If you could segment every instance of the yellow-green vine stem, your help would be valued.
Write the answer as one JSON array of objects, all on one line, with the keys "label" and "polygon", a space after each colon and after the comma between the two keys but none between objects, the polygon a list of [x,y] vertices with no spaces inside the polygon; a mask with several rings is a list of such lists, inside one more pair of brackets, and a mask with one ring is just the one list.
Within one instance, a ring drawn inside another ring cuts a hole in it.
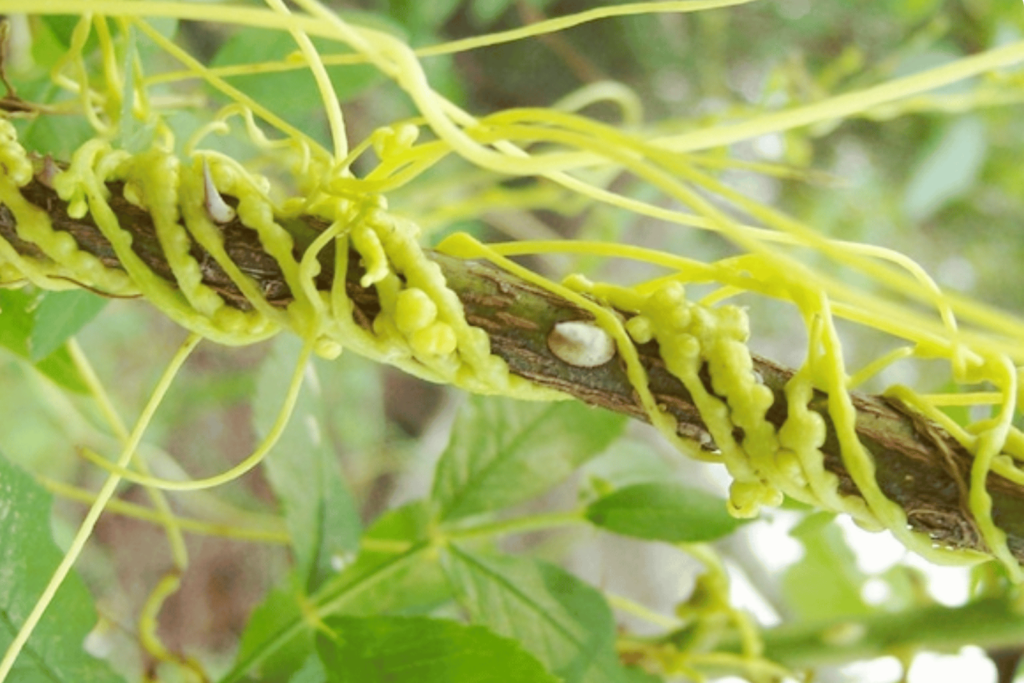
[{"label": "yellow-green vine stem", "polygon": [[[595,369],[573,368],[555,358],[547,347],[547,334],[559,321],[586,319],[589,313],[571,301],[500,270],[432,252],[429,257],[440,269],[449,288],[457,294],[468,323],[487,331],[492,352],[501,359],[513,376],[645,420],[648,414],[637,401],[633,385],[616,361]],[[924,420],[902,400],[852,394],[858,433],[868,446],[883,493],[906,511],[908,523],[944,547],[984,549],[969,511],[969,502],[958,497],[951,462],[967,476],[974,458],[954,435]],[[786,394],[793,374],[762,359],[755,359],[753,367],[774,396],[773,405],[806,405],[802,410],[790,409],[790,417],[799,416],[824,434],[823,457],[809,453],[807,462],[818,461],[821,472],[837,477],[838,495],[857,498],[859,489],[849,476],[832,434],[826,396],[807,383],[802,393],[791,386],[792,400]],[[713,456],[714,441],[685,387],[660,364],[656,347],[641,346],[641,358],[656,405],[665,406],[678,434],[705,447],[693,449],[696,455]],[[337,279],[339,264],[343,264],[344,288],[356,334],[368,334],[381,310],[381,298],[376,288],[363,286],[366,270],[339,248],[334,254],[327,250],[318,253],[321,283]],[[1014,511],[1024,506],[1024,488],[991,474],[988,483],[993,500],[993,517],[1008,534],[1015,558],[1024,559],[1024,529]],[[281,290],[281,276],[268,272],[264,261],[237,264],[263,291]],[[152,229],[137,221],[126,225],[146,259],[154,264],[164,257],[145,232]],[[83,249],[104,249],[96,229],[84,221],[64,223]],[[46,188],[31,182],[22,190],[32,201],[61,210],[62,203]],[[258,252],[237,250],[230,241],[248,239],[231,224],[224,226],[227,249],[261,258]],[[218,285],[230,300],[245,301],[226,283]],[[0,224],[0,237],[13,234],[14,226]],[[321,224],[314,216],[302,220],[312,230]],[[116,212],[122,210],[118,197],[110,197]],[[766,418],[778,420],[779,414],[769,410]],[[839,507],[824,497],[825,508]],[[833,489],[821,489],[820,496]]]},{"label": "yellow-green vine stem", "polygon": [[[121,480],[117,474],[111,474],[104,483],[73,539],[63,559],[54,572],[44,591],[9,646],[0,662],[0,683],[5,681],[19,655],[54,596],[80,555],[98,520]],[[117,461],[119,467],[124,468],[130,463],[152,418],[177,374],[195,347],[203,340],[201,336],[193,334],[182,345],[171,360],[158,382],[127,440]]]}]

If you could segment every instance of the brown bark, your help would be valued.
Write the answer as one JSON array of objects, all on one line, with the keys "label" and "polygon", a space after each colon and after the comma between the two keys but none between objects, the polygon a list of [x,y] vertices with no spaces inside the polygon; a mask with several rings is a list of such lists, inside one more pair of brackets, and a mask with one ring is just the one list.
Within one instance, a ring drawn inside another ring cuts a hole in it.
[{"label": "brown bark", "polygon": [[[512,372],[539,384],[566,392],[589,404],[647,420],[621,365],[615,361],[593,369],[576,368],[559,361],[547,348],[547,334],[558,321],[584,319],[590,316],[569,302],[491,266],[431,253],[464,305],[469,322],[489,332],[493,353],[506,360]],[[853,399],[858,412],[857,431],[876,463],[878,484],[886,495],[905,509],[910,527],[931,537],[937,546],[986,550],[966,500],[971,456],[943,429],[886,397],[854,394]],[[261,249],[256,233],[236,220],[223,227],[225,244],[232,259],[260,286],[274,305],[285,306],[292,298],[277,263]],[[656,342],[639,347],[655,397],[677,421],[679,433],[714,448],[688,392],[664,367]],[[108,267],[120,267],[116,255],[89,216],[76,221],[67,216],[65,203],[47,186],[35,180],[22,190],[26,199],[47,211],[56,229],[71,233],[81,249],[100,257]],[[111,204],[123,227],[133,235],[133,250],[161,277],[172,279],[148,214],[124,200],[119,184],[111,183]],[[993,520],[1008,533],[1011,550],[1017,558],[1024,561],[1024,488],[991,474],[987,484],[994,501]],[[827,413],[828,396],[819,392],[810,405],[828,424],[828,435],[823,448],[826,468],[838,476],[843,495],[860,495],[843,463],[835,431]],[[755,358],[755,366],[776,398],[767,418],[779,427],[788,415],[783,388],[793,372],[762,358]],[[205,283],[219,292],[230,305],[246,310],[249,304],[217,264],[196,244],[191,251],[203,269]],[[347,275],[347,293],[354,302],[357,322],[368,327],[380,309],[375,290],[358,285],[362,271],[355,257]],[[0,204],[0,235],[24,255],[41,258],[38,248],[19,237],[12,213]],[[322,268],[317,285],[326,290],[333,279],[333,253],[329,249],[320,254]],[[291,227],[314,232],[325,226],[311,217]]]}]

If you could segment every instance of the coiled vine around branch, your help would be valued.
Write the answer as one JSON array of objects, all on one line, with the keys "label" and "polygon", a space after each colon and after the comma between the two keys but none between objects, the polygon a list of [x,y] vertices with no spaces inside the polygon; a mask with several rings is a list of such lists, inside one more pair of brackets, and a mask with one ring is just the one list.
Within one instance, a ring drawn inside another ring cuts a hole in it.
[{"label": "coiled vine around branch", "polygon": [[[145,3],[95,3],[111,15],[82,19],[70,52],[53,80],[77,98],[64,105],[87,117],[96,134],[64,161],[38,157],[19,143],[15,102],[12,94],[0,131],[0,284],[55,289],[83,287],[108,296],[140,296],[199,337],[227,345],[251,344],[284,331],[299,335],[309,353],[332,357],[348,349],[421,377],[472,391],[535,400],[576,398],[648,421],[687,454],[724,464],[732,477],[730,511],[745,518],[788,497],[827,510],[849,514],[866,527],[889,530],[909,548],[939,561],[1000,560],[1017,579],[1024,556],[1024,435],[1012,423],[1018,410],[1020,346],[1024,325],[945,293],[912,261],[890,251],[832,240],[731,190],[715,178],[697,151],[809,123],[865,113],[918,93],[1024,60],[1024,45],[1014,44],[919,75],[760,119],[667,137],[618,129],[567,111],[521,109],[474,118],[431,90],[414,52],[391,36],[345,22],[310,0],[299,15],[277,3],[231,17],[239,23],[272,24],[292,33],[306,65],[317,78],[334,136],[331,152],[229,86],[141,19]],[[745,253],[712,264],[624,245],[578,242],[484,244],[462,233],[426,249],[415,221],[389,210],[387,196],[452,155],[502,175],[540,178],[551,187],[662,220],[718,232]],[[349,151],[342,117],[321,57],[309,39],[326,34],[395,81],[417,105],[418,118],[385,126]],[[188,76],[202,78],[235,101],[183,144],[147,94],[159,79],[145,74],[125,37],[137,33],[178,60]],[[943,358],[957,384],[989,386],[969,400],[995,406],[990,417],[958,426],[941,408],[964,398],[920,395],[900,386],[874,397],[854,392],[855,387],[902,358]],[[745,309],[722,302],[741,293],[776,299],[793,306],[805,323],[808,352],[794,372],[750,354]],[[510,257],[559,251],[641,261],[663,268],[663,276],[631,286],[600,283],[572,275],[559,284],[526,269]],[[898,349],[857,373],[846,370],[836,319],[873,327],[901,341]],[[808,247],[917,302],[898,305],[881,295],[854,290],[796,260],[794,247]],[[295,184],[285,198],[270,180],[205,141],[233,127],[246,131],[253,147]],[[173,483],[100,459],[118,477],[159,489],[190,490],[222,483],[257,465],[273,438],[243,463],[216,478]],[[684,213],[622,196],[594,177],[628,172],[688,209]],[[105,67],[101,84],[89,81],[83,52],[90,37],[98,40]],[[716,194],[761,222],[758,228],[739,224],[697,190]],[[181,18],[203,19],[203,5],[169,3],[163,10]],[[359,178],[351,167],[371,146],[380,161]],[[687,286],[714,282],[719,288],[698,302],[687,299]],[[731,3],[660,3],[686,11]],[[139,120],[144,143],[122,144]],[[278,128],[281,138],[264,134],[262,123]]]}]

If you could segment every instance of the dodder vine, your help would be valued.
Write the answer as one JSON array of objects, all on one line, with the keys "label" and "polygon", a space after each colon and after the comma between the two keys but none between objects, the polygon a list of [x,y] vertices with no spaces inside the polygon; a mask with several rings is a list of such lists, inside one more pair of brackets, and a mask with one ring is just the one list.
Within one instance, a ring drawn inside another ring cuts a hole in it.
[{"label": "dodder vine", "polygon": [[[431,89],[415,52],[391,35],[345,22],[313,0],[301,0],[296,14],[279,0],[268,0],[269,11],[240,11],[232,20],[287,30],[317,83],[333,138],[331,152],[237,90],[142,19],[146,3],[115,3],[118,17],[86,17],[77,24],[67,56],[54,70],[53,82],[77,97],[63,108],[86,118],[95,133],[64,160],[39,157],[22,148],[14,116],[56,114],[8,96],[0,132],[0,285],[88,289],[104,295],[142,297],[193,333],[160,383],[116,465],[86,453],[112,475],[87,518],[94,521],[120,478],[156,490],[208,489],[260,463],[289,417],[310,352],[330,358],[348,349],[427,379],[476,392],[536,400],[578,399],[648,421],[684,453],[724,464],[733,478],[728,509],[745,518],[788,497],[890,531],[912,550],[941,561],[974,562],[995,556],[1019,580],[1024,553],[1024,434],[1014,426],[1024,352],[1006,338],[1024,338],[1024,323],[993,321],[983,308],[944,293],[917,264],[892,251],[834,240],[727,187],[714,174],[725,162],[695,153],[767,133],[858,115],[930,89],[1024,61],[1024,44],[1014,44],[917,75],[745,122],[666,136],[623,130],[569,111],[518,109],[475,118]],[[578,196],[672,224],[718,232],[743,254],[712,263],[626,245],[579,242],[484,244],[461,232],[427,250],[415,221],[390,210],[386,197],[453,155],[502,176],[534,178],[555,190],[548,204]],[[284,331],[296,334],[305,344],[276,424],[254,454],[226,473],[200,481],[166,481],[128,467],[149,419],[184,359],[201,338],[233,346],[262,340]],[[342,110],[313,35],[327,35],[395,82],[414,102],[418,118],[386,124],[349,151]],[[139,34],[233,101],[182,144],[149,93],[160,79],[149,81],[134,42]],[[954,383],[989,388],[968,398],[994,407],[992,416],[959,426],[942,409],[963,399],[893,387],[880,396],[858,394],[854,387],[901,358],[944,359]],[[808,351],[801,367],[791,372],[750,354],[746,312],[724,301],[742,292],[790,303],[805,323]],[[559,284],[524,268],[509,257],[560,251],[639,261],[665,269],[664,276],[631,286],[596,283],[575,274]],[[900,341],[901,346],[855,374],[846,370],[836,319],[875,328]],[[858,291],[794,258],[792,248],[809,248],[917,304],[895,304],[883,295]],[[294,183],[285,197],[252,167],[207,144],[212,134],[239,129],[265,163]],[[688,210],[669,209],[619,193],[608,179],[628,173]],[[733,3],[716,0],[597,10],[589,19],[630,12],[689,11]],[[764,664],[754,629],[745,626],[744,656],[752,670]],[[163,3],[159,10],[184,19],[206,19],[202,5]],[[29,619],[0,665],[2,680],[35,624]],[[706,197],[710,193],[754,218],[760,226],[743,226]],[[720,562],[704,557],[720,600],[728,592]],[[712,282],[718,289],[698,302],[687,299],[687,286]],[[92,529],[84,524],[62,566],[66,573]],[[358,177],[352,164],[371,148],[378,163]],[[617,97],[597,88],[569,109]],[[97,79],[85,54],[93,37],[101,59]],[[63,577],[58,571],[34,613],[37,618]],[[530,28],[534,36],[566,25],[557,21]],[[488,37],[491,44],[518,38],[516,32]],[[263,123],[284,134],[272,139]]]},{"label": "dodder vine", "polygon": [[[495,267],[428,251],[429,258],[439,265],[449,286],[459,296],[469,323],[488,332],[492,352],[507,363],[511,374],[641,420],[648,419],[621,364],[615,363],[592,369],[579,369],[557,359],[548,348],[547,332],[560,321],[584,319],[589,315],[570,301]],[[906,510],[909,525],[944,547],[987,550],[974,524],[962,482],[969,476],[971,455],[938,425],[923,418],[891,398],[854,394],[859,435],[871,452],[877,467],[877,480],[884,493]],[[257,234],[236,218],[221,227],[225,252],[277,309],[286,307],[294,298],[277,262],[260,247]],[[666,367],[653,340],[638,347],[655,397],[676,422],[677,434],[701,444],[705,452],[716,447],[688,390]],[[26,201],[47,213],[56,230],[72,237],[80,250],[96,257],[108,268],[121,268],[109,242],[88,215],[75,220],[67,215],[67,202],[35,177],[20,190]],[[109,183],[110,204],[123,229],[131,235],[132,250],[155,274],[174,282],[148,213],[124,199],[122,182]],[[1016,513],[1024,506],[1024,488],[992,473],[987,484],[994,497],[993,518],[1009,533],[1009,544],[1016,558],[1024,560],[1024,517]],[[346,294],[353,303],[353,319],[368,333],[381,310],[377,291],[360,283],[366,271],[352,251],[345,279]],[[857,496],[859,491],[845,468],[828,410],[828,395],[816,391],[808,407],[823,419],[828,433],[822,447],[824,468],[838,476],[842,495]],[[778,428],[784,425],[789,413],[784,391],[794,372],[755,356],[754,368],[774,397],[766,418]],[[249,310],[252,305],[200,245],[192,245],[190,250],[203,267],[202,283],[217,292],[232,309]],[[43,254],[33,243],[19,238],[16,221],[9,209],[0,206],[0,236],[24,257],[39,259]],[[319,290],[328,292],[334,277],[335,245],[328,245],[318,256],[321,270],[315,281]],[[297,219],[309,232],[320,233],[327,227],[322,218],[306,216]],[[36,160],[37,173],[41,173],[46,161]]]}]

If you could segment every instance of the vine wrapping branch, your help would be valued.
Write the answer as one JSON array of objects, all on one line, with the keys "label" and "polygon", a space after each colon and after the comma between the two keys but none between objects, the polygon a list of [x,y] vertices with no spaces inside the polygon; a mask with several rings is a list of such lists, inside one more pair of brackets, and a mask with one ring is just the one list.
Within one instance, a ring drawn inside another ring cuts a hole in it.
[{"label": "vine wrapping branch", "polygon": [[[492,353],[506,361],[511,374],[594,405],[649,421],[623,366],[618,360],[595,367],[579,367],[562,361],[548,346],[548,335],[558,323],[590,319],[591,315],[566,299],[491,265],[428,252],[464,308],[466,322],[488,334]],[[989,552],[970,510],[966,482],[970,477],[972,457],[948,432],[895,399],[852,392],[857,435],[874,460],[877,482],[883,493],[905,511],[910,528],[931,538],[937,547]],[[713,453],[717,447],[688,389],[666,366],[656,340],[636,345],[657,404],[675,421],[677,434],[693,442],[695,449]],[[274,307],[285,308],[295,297],[277,259],[264,249],[257,233],[236,217],[220,226],[225,252]],[[56,231],[68,234],[81,250],[97,257],[108,268],[122,268],[115,250],[88,213],[79,219],[69,216],[67,203],[38,176],[20,189],[25,200],[46,213]],[[123,182],[109,182],[110,206],[123,230],[131,235],[131,250],[156,274],[172,285],[177,282],[159,241],[151,214],[125,199]],[[993,500],[992,519],[1007,535],[1009,549],[1018,561],[1024,561],[1024,488],[990,472],[986,487]],[[839,495],[857,497],[861,495],[842,458],[839,441],[828,411],[829,396],[817,390],[807,406],[825,422],[826,436],[822,448],[825,470],[837,476]],[[354,321],[368,331],[382,309],[378,288],[362,284],[367,271],[355,250],[349,256],[345,282]],[[238,311],[252,308],[249,299],[202,246],[193,241],[188,251],[201,266],[202,281]],[[784,389],[795,372],[755,356],[754,369],[774,398],[765,418],[778,430],[787,421],[789,408]],[[329,227],[320,217],[303,216],[283,223],[295,238],[295,261],[301,261],[306,247]],[[20,237],[16,218],[9,208],[0,204],[0,234],[19,254],[34,259],[47,258],[33,242]],[[330,241],[315,255],[320,269],[314,280],[318,291],[330,292],[335,275],[334,241]],[[701,367],[701,378],[708,392],[714,394],[708,367]],[[742,443],[746,434],[737,426],[733,437]],[[236,207],[238,199],[226,195],[227,203]]]}]

